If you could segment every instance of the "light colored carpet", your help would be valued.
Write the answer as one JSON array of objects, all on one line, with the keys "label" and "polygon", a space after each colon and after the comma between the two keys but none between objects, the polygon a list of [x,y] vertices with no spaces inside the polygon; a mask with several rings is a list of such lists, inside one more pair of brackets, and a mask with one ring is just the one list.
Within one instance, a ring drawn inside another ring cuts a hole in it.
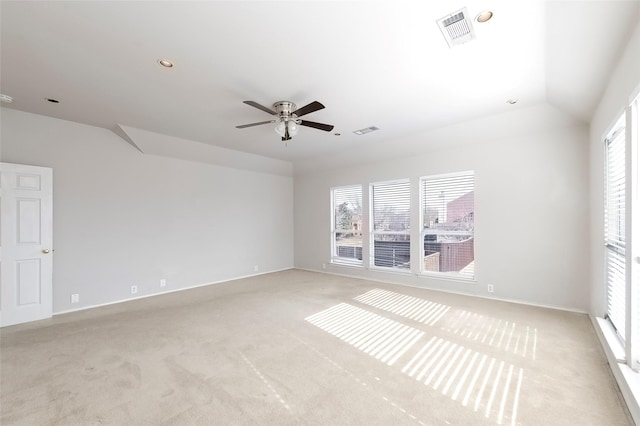
[{"label": "light colored carpet", "polygon": [[125,425],[489,425],[631,425],[587,316],[583,315],[303,271],[291,270],[59,316],[47,321],[5,328],[1,332],[1,425],[57,425],[102,424]]}]

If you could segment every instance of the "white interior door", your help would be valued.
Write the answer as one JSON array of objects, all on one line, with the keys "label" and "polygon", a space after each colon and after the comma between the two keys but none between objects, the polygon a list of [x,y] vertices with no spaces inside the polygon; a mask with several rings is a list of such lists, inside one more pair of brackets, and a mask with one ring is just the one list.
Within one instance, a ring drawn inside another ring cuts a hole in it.
[{"label": "white interior door", "polygon": [[1,302],[0,325],[5,326],[52,317],[52,271],[53,259],[52,236],[52,169],[48,168],[5,163],[0,163],[0,228],[1,254],[0,258]]}]

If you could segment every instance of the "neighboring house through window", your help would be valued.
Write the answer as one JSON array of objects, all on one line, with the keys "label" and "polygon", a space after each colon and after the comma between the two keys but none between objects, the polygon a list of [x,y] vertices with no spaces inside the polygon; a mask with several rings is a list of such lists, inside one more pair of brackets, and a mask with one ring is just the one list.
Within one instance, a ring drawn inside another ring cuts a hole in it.
[{"label": "neighboring house through window", "polygon": [[425,273],[437,273],[464,278],[474,278],[474,222],[475,216],[474,207],[475,203],[474,180],[474,175],[473,171],[426,177],[420,179],[421,195],[423,262],[420,269]]}]

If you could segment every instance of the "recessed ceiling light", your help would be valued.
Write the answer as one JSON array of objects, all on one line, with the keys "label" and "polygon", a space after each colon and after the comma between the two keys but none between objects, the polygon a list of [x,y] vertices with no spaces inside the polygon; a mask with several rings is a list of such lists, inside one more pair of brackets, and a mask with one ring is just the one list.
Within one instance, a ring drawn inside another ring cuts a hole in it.
[{"label": "recessed ceiling light", "polygon": [[518,101],[518,99],[510,99],[506,101],[508,102],[506,103],[513,105],[517,103]]},{"label": "recessed ceiling light", "polygon": [[0,94],[0,101],[3,102],[9,103],[13,102],[13,98],[11,96],[3,94]]},{"label": "recessed ceiling light", "polygon": [[161,66],[168,68],[172,68],[174,66],[173,62],[167,59],[158,59],[157,63],[158,62]]},{"label": "recessed ceiling light", "polygon": [[341,133],[334,133],[335,136],[341,136]]},{"label": "recessed ceiling light", "polygon": [[493,16],[493,12],[486,10],[487,11],[480,12],[476,17],[476,21],[480,23],[482,23],[486,22],[492,18]]},{"label": "recessed ceiling light", "polygon": [[57,104],[60,103],[60,100],[59,100],[52,98],[45,98],[48,102]]}]

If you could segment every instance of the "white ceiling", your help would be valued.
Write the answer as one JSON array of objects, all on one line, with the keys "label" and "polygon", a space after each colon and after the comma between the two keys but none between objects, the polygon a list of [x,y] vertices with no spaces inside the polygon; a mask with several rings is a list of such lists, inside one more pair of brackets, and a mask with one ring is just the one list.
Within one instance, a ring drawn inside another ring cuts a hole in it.
[{"label": "white ceiling", "polygon": [[[116,130],[118,125],[261,155],[296,163],[384,144],[397,151],[398,142],[409,135],[504,112],[549,103],[582,122],[589,122],[616,59],[638,21],[640,1],[550,1],[476,0],[465,2],[449,0],[423,1],[270,1],[188,2],[184,1],[34,2],[1,1],[1,93],[14,97],[14,102],[2,106]],[[332,133],[304,127],[286,147],[269,124],[238,130],[236,125],[268,120],[270,115],[242,103],[250,99],[268,107],[278,100],[293,100],[299,107],[317,99],[327,107],[304,118],[335,125]],[[477,40],[449,50],[435,20],[466,6],[473,17],[485,9],[494,11],[494,18],[485,24],[474,23]],[[382,130],[360,137],[351,132],[371,125]],[[156,63],[160,57],[174,61],[175,67],[167,70]],[[510,98],[520,99],[516,106],[505,103]],[[60,104],[48,103],[45,98],[60,99]]]}]

